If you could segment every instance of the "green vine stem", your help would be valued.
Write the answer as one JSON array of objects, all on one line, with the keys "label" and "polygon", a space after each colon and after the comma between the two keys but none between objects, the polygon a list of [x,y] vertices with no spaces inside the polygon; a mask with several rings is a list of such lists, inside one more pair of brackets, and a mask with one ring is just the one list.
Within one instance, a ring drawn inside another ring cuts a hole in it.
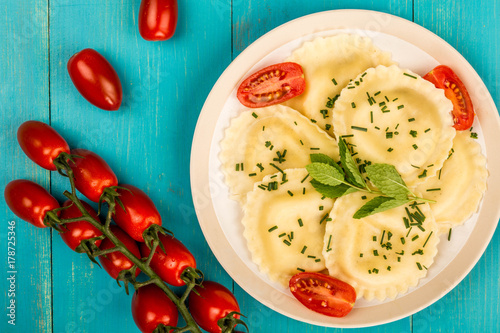
[{"label": "green vine stem", "polygon": [[[116,207],[116,197],[110,196],[104,193],[102,198],[108,205],[108,211],[104,226],[100,221],[96,220],[89,214],[76,194],[76,190],[74,178],[74,174],[67,161],[77,156],[61,153],[54,163],[57,167],[59,173],[69,179],[71,187],[71,192],[65,190],[64,195],[73,202],[82,214],[82,217],[69,219],[49,218],[48,224],[54,228],[59,224],[69,223],[84,220],[90,223],[95,227],[114,244],[114,248],[104,251],[98,251],[94,256],[101,255],[112,252],[119,251],[127,257],[134,264],[133,271],[137,268],[146,274],[150,279],[142,283],[134,282],[133,284],[135,289],[148,284],[154,283],[171,299],[186,322],[186,326],[175,330],[177,333],[190,331],[196,333],[203,333],[200,329],[189,312],[185,303],[188,295],[197,283],[194,279],[187,282],[187,287],[183,295],[180,297],[175,294],[149,266],[151,260],[159,243],[157,239],[153,240],[149,257],[144,261],[140,258],[136,257],[110,230],[110,225],[113,213]],[[128,281],[124,281],[125,287],[127,290],[127,285]],[[117,280],[119,285],[120,276]]]}]

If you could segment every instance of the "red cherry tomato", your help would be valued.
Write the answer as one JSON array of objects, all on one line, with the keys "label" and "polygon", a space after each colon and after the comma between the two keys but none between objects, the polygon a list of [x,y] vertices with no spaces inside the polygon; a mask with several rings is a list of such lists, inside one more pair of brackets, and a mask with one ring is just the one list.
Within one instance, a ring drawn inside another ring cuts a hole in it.
[{"label": "red cherry tomato", "polygon": [[32,224],[37,227],[42,228],[46,227],[43,222],[47,212],[60,207],[60,205],[54,197],[50,195],[48,191],[38,184],[28,180],[14,180],[7,184],[5,188],[4,195],[7,204],[11,211],[20,218]]},{"label": "red cherry tomato", "polygon": [[65,140],[50,126],[42,122],[30,120],[23,123],[18,129],[17,134],[17,138],[20,146],[24,152],[30,159],[43,168],[54,171],[56,170],[56,166],[53,164],[53,160],[62,152],[70,153],[69,147]]},{"label": "red cherry tomato", "polygon": [[70,160],[69,164],[74,173],[75,183],[76,188],[91,201],[98,202],[101,195],[106,187],[115,186],[118,184],[117,177],[106,162],[98,155],[90,151],[83,149],[72,149],[70,154],[81,156],[82,158],[75,157],[73,164]]},{"label": "red cherry tomato", "polygon": [[[164,247],[165,251],[164,253],[159,246],[158,246],[151,261],[150,266],[160,277],[164,281],[173,286],[182,286],[186,284],[181,278],[182,272],[188,267],[196,268],[196,262],[194,257],[188,249],[178,240],[172,236],[159,234],[159,238]],[[140,243],[140,250],[143,257],[148,257],[151,251],[150,250],[145,243]]]},{"label": "red cherry tomato", "polygon": [[454,128],[457,130],[467,130],[472,126],[474,119],[474,108],[468,92],[465,86],[457,75],[453,71],[452,69],[444,65],[440,65],[435,68],[425,75],[423,78],[434,84],[437,88],[444,89],[446,97],[452,101],[454,107],[452,113],[454,121]]},{"label": "red cherry tomato", "polygon": [[[61,237],[66,244],[74,251],[80,244],[82,240],[97,237],[103,234],[100,231],[87,221],[81,220],[83,221],[74,222],[66,224],[62,229],[67,229],[61,233],[60,232]],[[69,208],[62,210],[60,217],[62,219],[69,219],[81,217],[82,214],[76,205],[69,200],[64,202],[63,207],[69,207]],[[97,214],[93,208],[86,202],[82,201],[83,205],[89,214],[95,219],[99,221]],[[95,243],[98,248],[102,241],[98,240]]]},{"label": "red cherry tomato", "polygon": [[118,185],[129,190],[117,189],[117,191],[120,195],[119,199],[122,201],[125,211],[118,204],[115,210],[114,221],[135,240],[144,243],[143,232],[153,224],[161,225],[162,224],[160,215],[152,200],[148,197],[146,193],[133,185]]},{"label": "red cherry tomato", "polygon": [[174,35],[177,23],[178,15],[178,7],[177,0],[142,0],[139,13],[138,20],[139,32],[144,39],[148,41],[161,41],[169,39]]},{"label": "red cherry tomato", "polygon": [[[130,269],[134,264],[125,255],[118,251],[116,251],[106,255],[106,257],[102,256],[98,257],[102,266],[106,271],[112,278],[116,279],[121,271],[126,269]],[[117,226],[111,226],[110,229],[113,234],[126,246],[128,250],[132,252],[136,257],[141,258],[140,252],[138,247],[135,241],[127,234],[121,229]],[[108,249],[114,247],[114,244],[107,238],[105,238],[100,245],[100,249],[103,250]],[[138,268],[136,271],[136,276],[140,275],[140,271]]]},{"label": "red cherry tomato", "polygon": [[116,72],[109,62],[99,53],[92,49],[85,49],[71,56],[68,62],[67,67],[70,77],[76,88],[85,99],[97,107],[102,109],[111,111],[118,110],[121,104],[123,95],[121,83]]},{"label": "red cherry tomato", "polygon": [[[200,294],[198,295],[192,291],[189,297],[189,308],[193,317],[200,327],[211,333],[220,333],[221,329],[217,323],[219,319],[223,318],[231,312],[240,312],[239,306],[233,294],[225,287],[217,282],[209,281],[203,281],[203,287],[196,286],[194,289]],[[237,314],[235,317],[240,318]]]},{"label": "red cherry tomato", "polygon": [[244,105],[251,108],[258,108],[281,103],[303,93],[306,85],[302,68],[299,64],[291,62],[286,62],[269,66],[249,76],[242,82],[237,91],[237,99]]},{"label": "red cherry tomato", "polygon": [[311,310],[328,316],[337,317],[345,317],[352,309],[356,299],[356,293],[353,287],[346,283],[325,274],[304,272],[294,275],[289,282],[289,286],[292,293],[301,303]]},{"label": "red cherry tomato", "polygon": [[152,284],[141,287],[135,291],[132,301],[132,316],[138,328],[144,333],[152,333],[160,323],[168,326],[176,326],[178,322],[178,311],[176,306],[164,292],[157,286]]}]

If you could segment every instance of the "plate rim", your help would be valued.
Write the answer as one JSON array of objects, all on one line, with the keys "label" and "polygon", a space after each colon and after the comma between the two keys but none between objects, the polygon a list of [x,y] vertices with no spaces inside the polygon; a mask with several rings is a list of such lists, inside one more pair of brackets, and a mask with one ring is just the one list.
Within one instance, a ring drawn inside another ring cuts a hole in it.
[{"label": "plate rim", "polygon": [[[462,55],[440,37],[416,23],[391,14],[368,10],[343,9],[319,12],[294,19],[271,30],[256,40],[231,62],[214,85],[204,104],[199,116],[192,142],[190,168],[192,197],[198,220],[206,241],[219,262],[235,282],[250,295],[266,306],[290,318],[316,325],[341,328],[349,328],[373,326],[395,321],[413,314],[434,303],[455,287],[471,271],[486,249],[493,236],[500,217],[500,207],[494,197],[500,197],[500,187],[496,190],[494,184],[500,184],[500,174],[490,170],[500,170],[500,158],[487,153],[489,177],[487,182],[488,188],[485,193],[477,224],[462,249],[452,261],[433,279],[416,291],[399,299],[410,303],[415,300],[416,307],[400,307],[396,312],[389,308],[398,300],[373,307],[356,309],[360,313],[376,308],[391,314],[386,317],[376,316],[375,320],[364,322],[346,322],[346,318],[332,318],[319,315],[301,306],[305,316],[300,316],[287,312],[291,307],[285,296],[267,285],[261,286],[264,290],[256,291],[249,287],[250,280],[247,275],[254,275],[234,251],[224,251],[229,244],[218,222],[212,203],[208,166],[211,142],[220,111],[232,90],[258,61],[273,50],[295,39],[321,30],[354,29],[382,32],[409,42],[432,56],[441,64],[451,56],[459,66],[454,66],[455,70],[467,86],[477,88],[471,95],[481,99],[481,105],[486,104],[486,112],[477,114],[485,136],[486,149],[491,148],[491,141],[500,140],[500,118],[492,98],[478,74]],[[349,26],[335,25],[318,27],[326,21],[345,22],[349,16]],[[426,296],[424,301],[417,299],[420,294],[432,294],[432,297]],[[473,245],[475,250],[467,253],[463,250]],[[271,295],[272,301],[261,298]],[[481,222],[481,218],[492,223]],[[235,71],[243,75],[234,75]],[[416,40],[416,35],[421,36]]]}]

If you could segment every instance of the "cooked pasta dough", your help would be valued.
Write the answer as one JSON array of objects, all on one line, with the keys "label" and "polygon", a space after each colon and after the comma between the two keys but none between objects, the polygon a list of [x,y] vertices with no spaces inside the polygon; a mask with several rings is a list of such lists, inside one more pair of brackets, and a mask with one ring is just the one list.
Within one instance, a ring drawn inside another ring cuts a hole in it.
[{"label": "cooked pasta dough", "polygon": [[453,147],[449,157],[445,162],[441,171],[435,176],[428,179],[423,183],[418,186],[418,190],[428,199],[434,200],[437,202],[430,205],[441,232],[448,232],[449,228],[463,224],[478,208],[482,197],[486,189],[486,181],[488,176],[488,172],[486,168],[486,158],[482,155],[480,145],[471,138],[469,131],[458,131],[453,142]]},{"label": "cooked pasta dough", "polygon": [[357,35],[343,34],[329,37],[319,37],[309,42],[304,43],[300,48],[296,49],[286,61],[299,63],[304,71],[306,82],[306,90],[300,95],[284,103],[299,111],[309,118],[314,119],[321,128],[332,134],[332,118],[331,113],[333,102],[347,84],[366,69],[380,65],[388,66],[393,64],[390,53],[382,51],[373,45],[371,39]]},{"label": "cooked pasta dough", "polygon": [[[436,254],[439,241],[435,220],[428,204],[424,204],[416,206],[425,217],[420,226],[406,226],[403,217],[407,217],[406,207],[411,214],[418,211],[409,205],[402,206],[360,219],[353,219],[354,213],[373,196],[357,192],[337,199],[330,216],[333,220],[327,223],[325,236],[323,253],[329,274],[353,286],[356,290],[358,298],[363,297],[368,300],[375,298],[382,301],[386,298],[394,298],[400,293],[405,293],[409,287],[416,286],[420,278],[424,277]],[[363,201],[362,195],[369,197]]]},{"label": "cooked pasta dough", "polygon": [[[303,270],[310,272],[321,271],[326,267],[322,254],[324,231],[328,216],[333,204],[333,199],[324,198],[314,189],[307,178],[308,174],[305,169],[288,169],[283,171],[289,181],[282,183],[283,172],[266,176],[262,182],[256,183],[254,189],[248,195],[247,203],[243,206],[244,214],[242,221],[245,228],[244,234],[254,262],[258,265],[260,270],[272,280],[280,283],[284,286],[288,286],[289,279],[295,274]],[[273,186],[276,181],[276,189],[268,190],[269,186]]]},{"label": "cooked pasta dough", "polygon": [[445,97],[443,90],[435,88],[434,85],[408,70],[403,70],[395,66],[387,67],[379,66],[374,69],[369,69],[359,76],[344,89],[336,103],[333,112],[333,123],[335,135],[342,136],[354,146],[360,165],[367,162],[393,164],[409,186],[414,186],[428,177],[434,176],[441,168],[449,153],[455,133],[450,113],[453,108],[451,101]]},{"label": "cooked pasta dough", "polygon": [[276,105],[269,107],[245,111],[232,120],[230,127],[226,130],[225,137],[221,142],[221,152],[219,156],[222,163],[222,170],[232,198],[244,203],[247,193],[252,190],[254,183],[262,180],[264,176],[275,173],[280,169],[305,167],[310,162],[309,153],[320,153],[327,154],[338,161],[338,147],[336,141],[328,135],[317,126],[298,112],[288,107]]}]

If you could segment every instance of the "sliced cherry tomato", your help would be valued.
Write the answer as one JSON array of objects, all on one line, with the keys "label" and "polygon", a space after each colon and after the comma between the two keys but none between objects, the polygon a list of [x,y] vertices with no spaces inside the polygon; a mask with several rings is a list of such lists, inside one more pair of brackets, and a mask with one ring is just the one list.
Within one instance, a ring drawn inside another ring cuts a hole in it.
[{"label": "sliced cherry tomato", "polygon": [[[61,237],[66,244],[74,251],[80,244],[82,240],[97,237],[103,234],[100,231],[87,221],[83,220],[81,221],[73,222],[65,224],[63,229],[67,229],[61,233],[60,232]],[[69,219],[81,217],[82,214],[76,205],[69,200],[64,202],[63,207],[69,207],[69,208],[62,210],[60,217],[62,219]],[[99,221],[97,214],[93,208],[89,204],[84,201],[81,202],[89,214],[95,219]],[[98,240],[95,243],[98,248],[102,241]]]},{"label": "sliced cherry tomato", "polygon": [[352,309],[356,299],[356,293],[354,288],[348,284],[325,274],[305,272],[294,275],[289,282],[289,286],[292,293],[301,303],[311,310],[328,316],[337,317],[345,317]]},{"label": "sliced cherry tomato", "polygon": [[160,323],[166,326],[177,326],[178,320],[178,311],[176,306],[170,299],[159,287],[154,284],[151,284],[144,286],[135,291],[132,301],[132,316],[138,328],[144,333],[152,333]]},{"label": "sliced cherry tomato", "polygon": [[[209,281],[204,281],[202,287],[197,286],[193,289],[199,294],[192,292],[189,297],[189,308],[193,317],[200,327],[211,333],[219,333],[222,331],[218,324],[218,320],[225,317],[232,312],[240,312],[239,306],[235,297],[227,288],[217,282]],[[235,315],[235,318],[239,318],[239,315]]]},{"label": "sliced cherry tomato", "polygon": [[70,154],[81,156],[74,158],[74,163],[70,161],[69,164],[74,173],[75,183],[76,188],[91,201],[98,202],[101,195],[106,187],[115,186],[118,184],[117,177],[106,162],[98,155],[88,150],[82,149],[72,149]]},{"label": "sliced cherry tomato", "polygon": [[140,189],[134,186],[125,184],[118,185],[126,189],[117,189],[117,191],[120,195],[119,199],[120,199],[125,209],[124,211],[120,206],[116,206],[114,217],[115,222],[136,241],[144,242],[143,233],[144,231],[153,224],[161,225],[162,224],[160,215],[152,200]]},{"label": "sliced cherry tomato", "polygon": [[177,0],[142,0],[139,13],[138,20],[139,32],[144,39],[150,41],[162,41],[171,38],[175,33],[178,17],[178,5]]},{"label": "sliced cherry tomato", "polygon": [[43,222],[47,212],[60,207],[60,205],[54,197],[50,195],[48,191],[38,184],[28,180],[14,180],[7,184],[5,188],[4,195],[7,204],[11,211],[20,218],[32,224],[37,227],[42,228],[46,227]]},{"label": "sliced cherry tomato", "polygon": [[453,127],[457,130],[467,130],[472,126],[474,119],[474,110],[472,102],[466,87],[452,69],[447,66],[441,65],[436,67],[424,76],[423,78],[434,84],[437,88],[444,89],[446,97],[452,101],[454,107],[452,112],[454,123]]},{"label": "sliced cherry tomato", "polygon": [[251,108],[258,108],[281,103],[303,93],[306,85],[302,68],[299,64],[291,62],[286,62],[269,66],[251,75],[242,82],[237,91],[237,99],[244,105]]},{"label": "sliced cherry tomato", "polygon": [[23,123],[18,129],[17,134],[17,138],[20,146],[26,155],[33,161],[44,169],[55,171],[57,167],[53,164],[53,160],[62,152],[70,153],[70,150],[68,144],[53,128],[43,122],[30,120]]},{"label": "sliced cherry tomato", "polygon": [[[106,255],[106,257],[102,256],[98,257],[102,266],[106,271],[112,278],[116,279],[121,271],[126,269],[130,269],[134,264],[125,255],[118,251],[116,251]],[[138,247],[136,243],[130,236],[117,226],[112,225],[110,228],[111,232],[126,246],[128,250],[132,252],[136,257],[141,258],[140,252]],[[107,238],[105,238],[100,245],[100,249],[103,250],[112,248],[115,245]],[[140,275],[140,270],[136,268],[136,276]]]},{"label": "sliced cherry tomato", "polygon": [[116,72],[109,62],[99,53],[92,49],[85,49],[71,56],[68,62],[67,67],[70,77],[75,86],[82,96],[92,104],[99,108],[110,111],[118,110],[121,104],[123,96],[121,82]]},{"label": "sliced cherry tomato", "polygon": [[[150,266],[164,281],[173,286],[182,286],[186,284],[181,278],[182,272],[188,267],[196,268],[196,262],[194,257],[188,249],[178,240],[172,236],[159,234],[159,238],[164,247],[165,251],[164,253],[159,246],[158,246],[151,261]],[[140,250],[143,257],[148,257],[151,251],[150,250],[145,243],[140,243]]]}]

